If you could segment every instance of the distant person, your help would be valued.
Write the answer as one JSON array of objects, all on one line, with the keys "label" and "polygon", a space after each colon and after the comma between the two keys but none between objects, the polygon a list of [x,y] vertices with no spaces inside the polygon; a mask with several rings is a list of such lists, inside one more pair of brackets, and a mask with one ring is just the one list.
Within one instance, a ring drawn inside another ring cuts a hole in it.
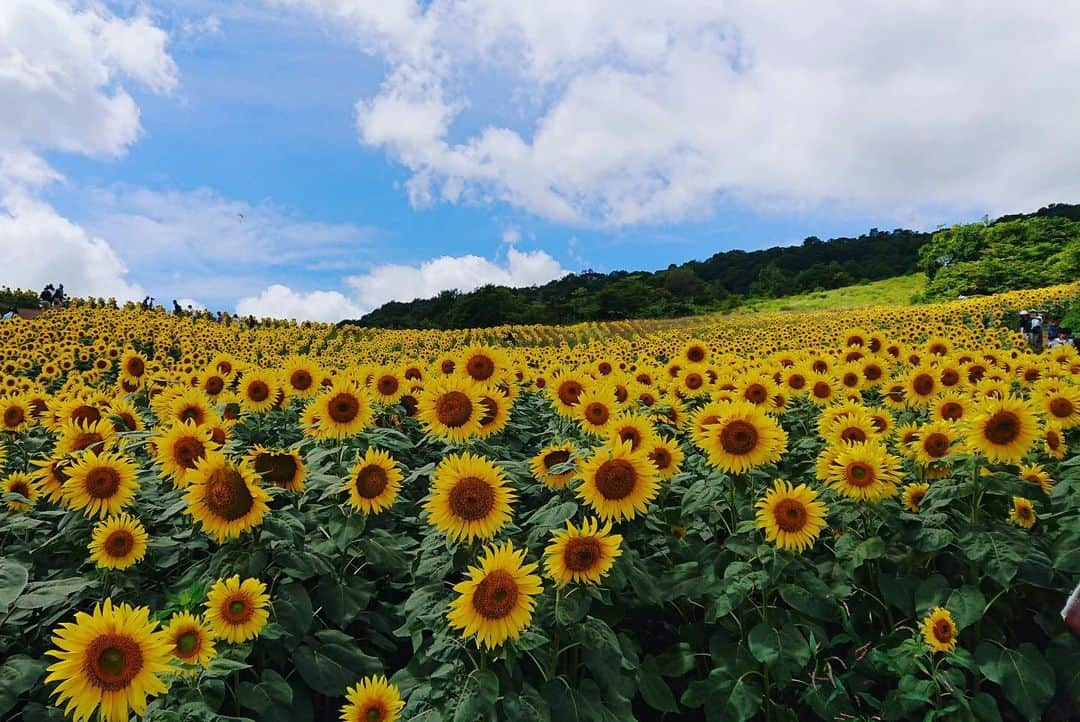
[{"label": "distant person", "polygon": [[1046,328],[1046,334],[1047,338],[1052,340],[1057,338],[1059,334],[1059,330],[1061,329],[1061,318],[1057,317],[1051,319]]},{"label": "distant person", "polygon": [[65,297],[63,283],[57,285],[53,294],[52,301],[53,307],[62,307]]},{"label": "distant person", "polygon": [[1067,329],[1058,328],[1055,337],[1051,339],[1048,345],[1051,348],[1056,348],[1065,345],[1073,346],[1075,341],[1071,338],[1070,333]]},{"label": "distant person", "polygon": [[0,320],[9,320],[18,317],[18,309],[15,305],[11,305],[0,317]]},{"label": "distant person", "polygon": [[178,316],[183,315],[183,310],[179,303],[174,298],[172,302],[173,306],[173,314]]},{"label": "distant person", "polygon": [[46,285],[40,294],[41,308],[47,308],[52,305],[52,303],[54,292],[54,288],[51,283]]}]

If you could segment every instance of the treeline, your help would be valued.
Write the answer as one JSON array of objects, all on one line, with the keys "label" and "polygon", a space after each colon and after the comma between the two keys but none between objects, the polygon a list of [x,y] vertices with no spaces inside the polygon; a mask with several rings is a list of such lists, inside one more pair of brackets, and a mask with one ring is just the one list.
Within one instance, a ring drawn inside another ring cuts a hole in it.
[{"label": "treeline", "polygon": [[811,236],[800,245],[747,252],[736,250],[718,253],[704,261],[693,261],[654,272],[618,271],[606,274],[589,271],[569,275],[538,287],[516,288],[489,285],[470,292],[445,291],[436,297],[405,302],[390,302],[355,321],[345,323],[384,328],[464,328],[514,324],[562,324],[635,318],[665,318],[732,309],[744,303],[748,297],[771,298],[811,291],[831,289],[916,272],[919,248],[929,240],[930,234],[900,229],[889,231],[873,230],[856,238],[837,238],[826,241]]}]

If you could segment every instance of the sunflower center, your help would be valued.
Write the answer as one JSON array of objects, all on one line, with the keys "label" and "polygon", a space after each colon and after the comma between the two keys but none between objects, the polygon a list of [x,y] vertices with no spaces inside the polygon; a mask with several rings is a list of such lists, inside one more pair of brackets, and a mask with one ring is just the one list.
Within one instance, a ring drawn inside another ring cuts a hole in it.
[{"label": "sunflower center", "polygon": [[960,380],[960,374],[955,370],[950,368],[945,370],[941,373],[941,381],[944,386],[955,386]]},{"label": "sunflower center", "polygon": [[785,532],[794,533],[802,530],[807,523],[807,512],[805,506],[797,500],[788,498],[778,502],[773,510],[774,519],[778,527]]},{"label": "sunflower center", "polygon": [[199,648],[199,636],[197,632],[193,630],[189,630],[178,635],[175,646],[175,650],[181,658],[191,658]]},{"label": "sunflower center", "polygon": [[1016,509],[1017,515],[1022,519],[1026,521],[1032,517],[1031,509],[1025,506],[1021,506]]},{"label": "sunflower center", "polygon": [[130,554],[135,544],[135,540],[132,534],[126,530],[115,530],[108,538],[104,546],[106,551],[110,556],[123,558]]},{"label": "sunflower center", "polygon": [[270,396],[270,389],[268,384],[260,380],[256,380],[249,385],[247,392],[249,399],[257,403],[264,401]]},{"label": "sunflower center", "polygon": [[141,376],[145,370],[145,363],[139,358],[135,357],[128,360],[126,367],[129,375],[136,377]]},{"label": "sunflower center", "polygon": [[10,427],[15,427],[21,425],[25,418],[25,413],[22,408],[17,406],[6,409],[4,412],[3,418],[5,426]]},{"label": "sunflower center", "polygon": [[605,361],[598,364],[598,371],[603,375],[608,375],[613,371],[611,364]]},{"label": "sunflower center", "polygon": [[216,516],[228,521],[233,521],[241,518],[249,512],[255,504],[247,484],[238,471],[230,467],[221,467],[212,472],[206,484],[205,497],[205,504]]},{"label": "sunflower center", "polygon": [[119,634],[102,634],[93,639],[87,649],[83,666],[85,676],[90,685],[104,691],[118,691],[128,686],[143,668],[143,657],[140,645],[130,637]]},{"label": "sunflower center", "polygon": [[668,449],[662,448],[657,448],[650,452],[648,456],[653,461],[655,466],[660,470],[668,469],[672,462],[672,457]]},{"label": "sunflower center", "polygon": [[339,393],[332,398],[327,405],[328,414],[336,423],[345,424],[354,420],[360,411],[360,402],[355,396],[349,393]]},{"label": "sunflower center", "polygon": [[958,403],[950,401],[943,404],[940,408],[940,413],[943,419],[953,421],[958,420],[963,415],[963,406]]},{"label": "sunflower center", "polygon": [[117,471],[109,467],[97,467],[90,470],[85,479],[85,487],[88,494],[92,497],[100,499],[108,499],[115,495],[121,485],[121,478]]},{"label": "sunflower center", "polygon": [[846,481],[852,486],[862,488],[872,485],[875,479],[874,469],[869,465],[864,462],[858,461],[849,464],[846,468]]},{"label": "sunflower center", "polygon": [[582,572],[592,570],[602,556],[602,549],[599,540],[592,536],[572,537],[566,544],[563,555],[564,563],[567,569],[573,572]]},{"label": "sunflower center", "polygon": [[193,437],[182,437],[175,442],[173,446],[174,458],[177,464],[186,469],[194,469],[196,460],[203,458],[205,455],[205,448],[201,440]]},{"label": "sunflower center", "polygon": [[440,364],[440,368],[443,373],[448,375],[453,373],[456,365],[454,361],[447,359]]},{"label": "sunflower center", "polygon": [[1045,436],[1046,445],[1052,450],[1056,451],[1061,446],[1061,439],[1059,434],[1053,430],[1048,430]]},{"label": "sunflower center", "polygon": [[498,405],[491,397],[481,397],[480,404],[483,408],[484,412],[479,421],[481,426],[486,426],[494,421],[498,414]]},{"label": "sunflower center", "polygon": [[576,404],[580,395],[583,390],[582,385],[576,381],[572,380],[568,380],[560,384],[557,391],[557,395],[559,399],[564,405],[568,406]]},{"label": "sunflower center", "polygon": [[30,490],[28,484],[22,481],[15,481],[11,486],[9,490],[10,492],[24,497],[24,498],[30,499]]},{"label": "sunflower center", "polygon": [[355,483],[355,487],[360,497],[367,499],[373,499],[378,497],[384,491],[388,484],[388,476],[383,468],[375,464],[371,464],[359,470]]},{"label": "sunflower center", "polygon": [[86,405],[81,405],[72,412],[71,418],[74,422],[86,425],[97,422],[101,419],[101,414],[99,410],[92,406]]},{"label": "sunflower center", "polygon": [[788,382],[789,387],[795,390],[800,390],[806,386],[806,380],[804,376],[800,374],[794,374],[789,377]]},{"label": "sunflower center", "polygon": [[620,500],[629,496],[634,489],[637,479],[636,471],[631,463],[623,459],[610,459],[602,464],[597,470],[595,476],[595,484],[597,489],[604,498],[610,500]]},{"label": "sunflower center", "polygon": [[754,383],[747,387],[744,393],[744,398],[755,404],[760,404],[765,402],[768,397],[768,391],[762,384]]},{"label": "sunflower center", "polygon": [[293,480],[298,468],[295,458],[290,454],[262,453],[255,458],[254,467],[263,479],[269,483],[281,486],[287,485]]},{"label": "sunflower center", "polygon": [[619,430],[618,435],[621,441],[626,442],[630,442],[632,450],[637,448],[641,442],[641,434],[635,427],[628,427]]},{"label": "sunflower center", "polygon": [[394,376],[388,375],[384,375],[378,379],[376,386],[379,392],[385,396],[390,396],[396,393],[400,386],[398,380]]},{"label": "sunflower center", "polygon": [[570,458],[570,452],[563,450],[558,450],[547,453],[543,458],[543,463],[546,469],[550,470],[553,467],[567,462]]},{"label": "sunflower center", "polygon": [[290,385],[295,389],[301,391],[305,391],[313,386],[314,380],[310,372],[304,369],[297,369],[290,374],[289,381]]},{"label": "sunflower center", "polygon": [[823,399],[828,398],[832,395],[832,388],[826,381],[817,381],[812,388],[812,392],[815,397]]},{"label": "sunflower center", "polygon": [[224,389],[224,380],[219,376],[214,375],[208,378],[205,382],[203,388],[209,395],[216,396]]},{"label": "sunflower center", "polygon": [[136,429],[136,422],[135,417],[131,413],[125,412],[114,415],[121,420],[119,423],[114,425],[117,431],[132,431]]},{"label": "sunflower center", "polygon": [[725,452],[739,455],[746,454],[753,450],[758,444],[758,432],[755,426],[747,421],[735,420],[723,427],[720,437],[720,442]]},{"label": "sunflower center", "polygon": [[451,391],[439,397],[435,409],[437,419],[446,426],[453,428],[461,427],[469,421],[473,412],[473,404],[466,393],[459,391]]},{"label": "sunflower center", "polygon": [[594,402],[587,405],[585,409],[585,417],[592,425],[603,425],[610,419],[610,412],[606,405],[600,402]]},{"label": "sunflower center", "polygon": [[878,365],[870,365],[865,367],[863,371],[864,378],[871,381],[875,381],[881,378],[883,371]]},{"label": "sunflower center", "polygon": [[466,372],[473,378],[480,381],[486,380],[494,374],[496,367],[494,361],[485,355],[478,354],[471,357],[466,364]]},{"label": "sunflower center", "polygon": [[941,643],[946,644],[952,641],[953,633],[952,624],[946,619],[939,619],[933,623],[933,633],[936,640]]},{"label": "sunflower center", "polygon": [[911,505],[918,509],[918,508],[925,496],[926,492],[920,489],[918,490],[914,490],[910,492],[909,499]]},{"label": "sunflower center", "polygon": [[518,584],[510,573],[501,569],[497,569],[488,574],[474,589],[472,603],[476,612],[483,617],[490,620],[501,619],[507,616],[516,608],[519,595]]},{"label": "sunflower center", "polygon": [[688,389],[695,390],[701,388],[704,384],[704,378],[699,374],[695,372],[687,374],[684,384]]},{"label": "sunflower center", "polygon": [[704,360],[706,353],[702,347],[694,346],[689,348],[686,354],[687,359],[694,363],[698,363]]},{"label": "sunflower center", "polygon": [[222,615],[228,623],[235,625],[241,625],[249,621],[254,614],[254,609],[247,598],[242,596],[233,596],[222,606],[221,611]]},{"label": "sunflower center", "polygon": [[934,389],[934,378],[928,374],[919,374],[912,380],[912,388],[918,395],[923,396],[929,395]]},{"label": "sunflower center", "polygon": [[387,709],[380,699],[368,703],[363,709],[360,719],[366,722],[383,722],[388,716]]},{"label": "sunflower center", "polygon": [[923,448],[928,455],[934,458],[939,458],[945,456],[948,452],[950,444],[949,438],[944,434],[936,432],[928,435],[923,441]]},{"label": "sunflower center", "polygon": [[192,421],[197,425],[202,425],[205,415],[204,409],[194,406],[187,406],[182,409],[179,415],[180,420],[183,422]]},{"label": "sunflower center", "polygon": [[848,427],[841,433],[841,439],[846,442],[857,443],[862,443],[866,441],[868,437],[863,429],[856,427]]},{"label": "sunflower center", "polygon": [[449,505],[455,516],[468,521],[474,521],[485,518],[495,506],[495,491],[489,483],[482,479],[470,476],[458,480],[449,492]]},{"label": "sunflower center", "polygon": [[1056,397],[1050,402],[1049,407],[1051,414],[1058,418],[1068,418],[1074,413],[1075,409],[1074,404],[1068,399],[1061,397]]},{"label": "sunflower center", "polygon": [[1013,441],[1019,436],[1021,429],[1021,424],[1019,419],[1013,412],[1001,410],[992,415],[985,425],[984,430],[984,437],[995,445],[1007,445]]}]

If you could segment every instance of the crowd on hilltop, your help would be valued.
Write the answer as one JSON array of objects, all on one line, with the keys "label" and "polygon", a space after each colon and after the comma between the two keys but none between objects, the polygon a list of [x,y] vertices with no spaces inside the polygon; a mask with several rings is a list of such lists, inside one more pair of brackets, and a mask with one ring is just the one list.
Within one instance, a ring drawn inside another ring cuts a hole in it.
[{"label": "crowd on hilltop", "polygon": [[1061,317],[1051,318],[1050,322],[1044,326],[1043,313],[1037,310],[1025,310],[1020,311],[1018,329],[1024,336],[1027,343],[1034,351],[1039,352],[1043,349],[1044,345],[1054,348],[1064,345],[1075,346],[1075,340],[1071,330],[1063,327]]}]

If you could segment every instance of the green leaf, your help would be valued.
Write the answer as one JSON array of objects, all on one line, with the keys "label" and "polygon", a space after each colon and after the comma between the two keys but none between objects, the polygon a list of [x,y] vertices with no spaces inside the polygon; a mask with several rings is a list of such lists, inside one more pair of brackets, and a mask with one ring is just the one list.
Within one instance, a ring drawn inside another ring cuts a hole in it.
[{"label": "green leaf", "polygon": [[293,692],[287,681],[279,674],[273,670],[268,669],[263,672],[260,683],[241,682],[238,689],[238,697],[240,702],[244,707],[260,713],[265,713],[276,705],[287,706],[292,704]]},{"label": "green leaf", "polygon": [[206,674],[213,677],[223,677],[233,673],[247,669],[251,667],[251,665],[241,660],[236,660],[220,656],[212,660],[210,666],[206,669]]},{"label": "green leaf", "polygon": [[980,722],[1001,722],[1001,718],[996,701],[992,696],[984,692],[981,692],[974,695],[969,701],[970,708],[976,720]]},{"label": "green leaf", "polygon": [[8,558],[0,558],[0,610],[5,610],[16,600],[26,587],[29,577],[27,568],[16,560]]},{"label": "green leaf", "polygon": [[498,697],[499,689],[498,679],[492,671],[487,669],[479,670],[473,671],[465,681],[457,701],[454,722],[474,722],[491,711]]},{"label": "green leaf", "polygon": [[341,627],[345,626],[367,607],[373,593],[373,583],[360,576],[354,576],[347,579],[337,579],[331,576],[319,577],[319,583],[315,589],[315,600],[322,608],[323,612],[330,621]]},{"label": "green leaf", "polygon": [[657,710],[667,712],[678,712],[679,708],[669,687],[660,675],[647,672],[640,672],[638,676],[638,688],[642,697],[649,706]]},{"label": "green leaf", "polygon": [[969,585],[966,585],[951,593],[945,605],[952,615],[959,629],[963,629],[978,621],[981,617],[986,603],[984,595],[976,588]]},{"label": "green leaf", "polygon": [[934,574],[921,581],[915,589],[914,600],[915,611],[920,617],[928,612],[931,608],[943,605],[947,598],[950,585],[946,578],[939,574]]},{"label": "green leaf", "polygon": [[797,611],[820,620],[833,621],[837,620],[837,605],[832,599],[816,594],[812,594],[802,586],[794,584],[784,584],[779,589],[779,593],[784,602]]},{"label": "green leaf", "polygon": [[589,610],[591,603],[591,597],[582,592],[580,587],[572,587],[568,593],[562,595],[555,610],[555,620],[562,625],[570,625],[575,624],[585,617]]},{"label": "green leaf", "polygon": [[277,622],[292,636],[298,640],[306,634],[312,623],[313,613],[312,603],[303,585],[297,582],[293,582],[280,586],[275,592],[273,602],[274,615]]},{"label": "green leaf", "polygon": [[551,718],[550,708],[547,702],[536,689],[527,683],[522,683],[522,687],[516,694],[504,696],[500,702],[504,717],[509,722],[548,722]]},{"label": "green leaf", "polygon": [[777,630],[765,623],[760,623],[750,630],[748,637],[748,642],[751,653],[757,661],[768,666],[773,664],[779,659],[781,649],[780,638]]},{"label": "green leaf", "polygon": [[1054,671],[1032,643],[1025,643],[1014,649],[1006,648],[990,642],[981,642],[976,649],[976,661],[980,670],[987,678],[1001,687],[1007,700],[1028,720],[1038,720],[1054,694],[1055,680]]},{"label": "green leaf", "polygon": [[321,694],[332,697],[341,696],[349,685],[366,675],[381,672],[382,668],[379,660],[364,654],[352,638],[336,630],[323,630],[306,639],[293,653],[293,661],[304,682],[312,689]]},{"label": "green leaf", "polygon": [[5,661],[0,668],[0,716],[4,715],[16,705],[20,696],[32,688],[41,676],[48,664],[46,661],[37,660],[25,655],[14,655]]},{"label": "green leaf", "polygon": [[57,607],[71,608],[85,590],[98,584],[95,580],[78,577],[72,577],[28,584],[24,592],[15,602],[15,607],[22,609],[35,609]]}]

